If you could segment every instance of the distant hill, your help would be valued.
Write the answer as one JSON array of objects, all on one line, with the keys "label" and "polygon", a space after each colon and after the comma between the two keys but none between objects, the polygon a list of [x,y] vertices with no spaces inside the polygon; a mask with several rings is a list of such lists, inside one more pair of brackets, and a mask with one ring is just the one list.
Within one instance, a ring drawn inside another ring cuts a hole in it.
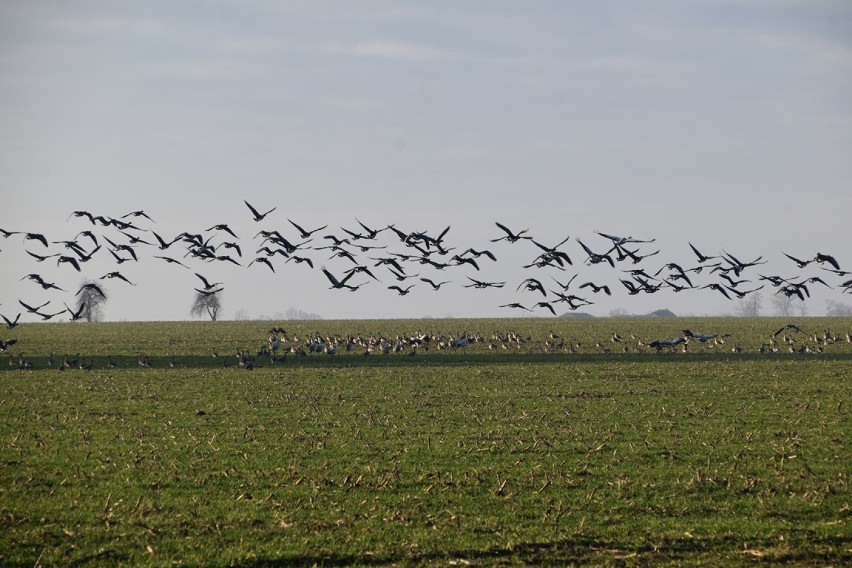
[{"label": "distant hill", "polygon": [[591,314],[584,312],[566,312],[559,316],[561,318],[591,318],[596,317]]},{"label": "distant hill", "polygon": [[677,317],[673,312],[667,309],[661,309],[650,313],[645,317],[658,317],[673,318]]}]

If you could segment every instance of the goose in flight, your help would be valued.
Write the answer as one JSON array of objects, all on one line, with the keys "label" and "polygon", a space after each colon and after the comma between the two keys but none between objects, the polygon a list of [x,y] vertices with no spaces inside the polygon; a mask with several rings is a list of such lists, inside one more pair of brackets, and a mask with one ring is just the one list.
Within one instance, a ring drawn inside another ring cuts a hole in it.
[{"label": "goose in flight", "polygon": [[259,222],[263,220],[266,216],[273,212],[277,207],[274,207],[268,211],[262,214],[246,200],[243,201],[250,210],[253,215],[255,222]]},{"label": "goose in flight", "polygon": [[498,222],[495,222],[496,226],[502,230],[506,233],[506,235],[495,239],[491,239],[491,242],[497,242],[503,240],[513,243],[519,240],[524,239],[532,240],[532,236],[526,236],[525,233],[527,233],[529,229],[524,229],[516,233],[513,232],[508,228],[504,225]]},{"label": "goose in flight", "polygon": [[19,280],[29,279],[39,284],[44,290],[51,289],[55,289],[61,291],[66,291],[53,283],[46,282],[39,274],[32,273],[27,275]]},{"label": "goose in flight", "polygon": [[49,246],[47,239],[43,234],[37,233],[27,232],[24,236],[24,240],[36,240],[42,243],[45,247]]},{"label": "goose in flight", "polygon": [[827,263],[831,265],[835,270],[840,270],[840,266],[836,259],[832,256],[827,254],[823,254],[818,252],[813,260],[820,264]]},{"label": "goose in flight", "polygon": [[493,261],[497,260],[495,256],[491,251],[487,250],[478,251],[472,248],[468,248],[465,252],[461,253],[461,257],[467,254],[473,255],[476,259],[483,255],[487,256],[489,258]]},{"label": "goose in flight", "polygon": [[[51,301],[48,301],[36,307],[31,306],[27,304],[20,300],[18,300],[19,304],[23,306],[28,312],[32,313],[37,314],[40,309],[48,305]],[[17,322],[17,317],[16,320]]]},{"label": "goose in flight", "polygon": [[577,241],[588,255],[587,264],[598,264],[604,262],[608,262],[614,269],[614,263],[613,259],[609,256],[609,252],[602,254],[595,253],[581,241],[578,238]]},{"label": "goose in flight", "polygon": [[95,283],[87,283],[82,286],[75,295],[78,296],[85,290],[90,290],[95,293],[99,295],[104,299],[106,299],[106,296],[102,289]]},{"label": "goose in flight", "polygon": [[100,278],[101,280],[109,278],[110,279],[118,278],[133,286],[136,285],[133,283],[118,271],[109,272]]},{"label": "goose in flight", "polygon": [[18,325],[19,319],[21,315],[22,314],[18,313],[14,320],[11,320],[4,315],[0,314],[0,316],[4,321],[7,327],[7,329],[12,329]]},{"label": "goose in flight", "polygon": [[611,292],[610,288],[606,285],[598,285],[590,281],[584,283],[579,286],[579,288],[591,288],[593,293],[598,293],[602,291],[607,295],[610,296]]},{"label": "goose in flight", "polygon": [[429,284],[435,291],[439,290],[442,285],[450,283],[452,281],[445,281],[439,282],[437,283],[432,280],[428,278],[420,278],[420,280]]},{"label": "goose in flight", "polygon": [[222,231],[226,232],[236,239],[240,238],[231,230],[227,224],[218,224],[206,229],[207,232],[215,230],[218,231]]},{"label": "goose in flight", "polygon": [[296,228],[299,232],[302,239],[308,239],[311,235],[326,228],[329,225],[325,225],[319,228],[312,230],[307,230],[288,218],[288,222]]},{"label": "goose in flight", "polygon": [[794,261],[800,269],[804,268],[814,260],[809,260],[805,261],[792,256],[787,253],[782,251],[782,254],[788,258]]},{"label": "goose in flight", "polygon": [[136,210],[121,216],[120,218],[123,219],[129,217],[143,217],[147,219],[152,222],[156,223],[145,211],[141,210]]},{"label": "goose in flight", "polygon": [[321,269],[331,284],[330,289],[341,289],[346,288],[352,291],[357,290],[360,285],[356,287],[357,286],[348,285],[346,282],[356,273],[353,271],[346,275],[342,280],[338,280],[332,273],[327,270],[325,266],[321,267]]},{"label": "goose in flight", "polygon": [[526,311],[532,311],[532,310],[517,302],[497,306],[503,308],[507,308],[520,309]]},{"label": "goose in flight", "polygon": [[572,282],[577,278],[578,274],[576,274],[570,278],[568,282],[564,284],[560,282],[551,276],[555,283],[559,285],[563,292],[568,290]]},{"label": "goose in flight", "polygon": [[47,259],[59,256],[59,253],[55,253],[50,255],[39,255],[32,252],[28,250],[24,251],[26,252],[38,262],[42,262]]},{"label": "goose in flight", "polygon": [[248,264],[249,267],[256,262],[261,263],[267,265],[270,270],[274,273],[275,271],[274,267],[268,257],[257,257]]},{"label": "goose in flight", "polygon": [[57,267],[61,263],[65,263],[69,264],[75,268],[78,272],[82,271],[76,258],[69,256],[62,255],[58,257],[57,262]]},{"label": "goose in flight", "polygon": [[81,303],[78,308],[76,312],[72,309],[66,303],[65,305],[67,313],[69,313],[72,322],[81,319],[83,313],[88,304],[84,303]]},{"label": "goose in flight", "polygon": [[169,248],[173,244],[182,238],[181,236],[177,236],[172,241],[166,242],[157,232],[151,231],[157,240],[158,244],[160,250],[165,250]]},{"label": "goose in flight", "polygon": [[502,288],[505,284],[505,282],[485,282],[474,279],[468,276],[465,276],[472,282],[471,284],[463,285],[463,287],[471,287],[481,289],[492,287],[498,288]]},{"label": "goose in flight", "polygon": [[189,267],[179,261],[169,257],[155,255],[154,258],[157,258],[165,261],[168,263],[173,264],[177,264],[184,267],[188,269]]},{"label": "goose in flight", "polygon": [[394,285],[388,286],[388,289],[398,290],[396,291],[401,295],[405,295],[409,293],[411,289],[416,285],[413,284],[411,285],[410,285],[406,288],[402,288],[398,285]]},{"label": "goose in flight", "polygon": [[703,263],[710,260],[717,258],[721,258],[718,256],[707,256],[702,254],[692,243],[688,243],[691,248],[697,257],[699,263]]},{"label": "goose in flight", "polygon": [[557,315],[555,310],[552,305],[548,302],[544,301],[539,301],[541,302],[536,303],[534,307],[543,307],[547,309],[555,316]]},{"label": "goose in flight", "polygon": [[546,291],[540,281],[534,278],[527,278],[521,282],[516,291],[519,291],[522,287],[527,291],[537,291],[546,297]]},{"label": "goose in flight", "polygon": [[631,236],[627,237],[623,237],[606,234],[598,231],[595,231],[597,234],[610,240],[616,245],[621,245],[629,243],[648,243],[655,242],[655,239],[645,240],[636,239]]}]

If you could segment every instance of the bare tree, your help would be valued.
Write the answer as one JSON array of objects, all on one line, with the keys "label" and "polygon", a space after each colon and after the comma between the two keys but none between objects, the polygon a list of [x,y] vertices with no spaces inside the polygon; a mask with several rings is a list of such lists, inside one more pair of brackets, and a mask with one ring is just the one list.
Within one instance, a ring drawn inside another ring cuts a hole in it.
[{"label": "bare tree", "polygon": [[219,296],[219,292],[205,294],[198,291],[190,313],[192,317],[202,317],[206,314],[210,317],[211,321],[217,321],[218,314],[221,310],[221,302]]},{"label": "bare tree", "polygon": [[798,300],[785,294],[775,294],[772,299],[772,303],[775,310],[776,315],[787,317],[794,315],[795,312],[802,316],[806,315],[807,309],[805,304],[802,300]]},{"label": "bare tree", "polygon": [[826,316],[843,317],[852,316],[852,308],[847,304],[833,300],[826,300]]},{"label": "bare tree", "polygon": [[743,317],[756,317],[760,316],[762,304],[762,294],[754,292],[740,299],[737,308],[737,314]]},{"label": "bare tree", "polygon": [[108,299],[107,293],[100,284],[90,281],[85,281],[81,286],[77,299],[75,310],[80,314],[76,319],[82,319],[88,322],[97,322],[103,320],[104,306]]}]

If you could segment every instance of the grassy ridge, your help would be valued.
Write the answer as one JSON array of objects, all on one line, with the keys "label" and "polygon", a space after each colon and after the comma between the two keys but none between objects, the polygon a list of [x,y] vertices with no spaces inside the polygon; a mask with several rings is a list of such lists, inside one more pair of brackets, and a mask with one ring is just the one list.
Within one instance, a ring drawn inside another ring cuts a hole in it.
[{"label": "grassy ridge", "polygon": [[[532,562],[746,564],[756,559],[806,564],[842,564],[852,562],[849,503],[849,347],[839,343],[822,355],[678,354],[543,353],[540,345],[551,330],[591,345],[628,326],[599,323],[585,330],[528,320],[436,322],[354,322],[352,332],[341,328],[349,322],[314,322],[289,333],[401,333],[428,328],[486,333],[525,326],[534,339],[516,354],[493,353],[478,345],[464,353],[431,351],[414,356],[311,356],[248,371],[211,365],[210,349],[249,347],[264,340],[269,324],[129,324],[20,326],[15,332],[22,350],[48,338],[55,352],[124,356],[130,364],[142,350],[160,358],[150,370],[131,365],[91,370],[5,372],[0,377],[0,562],[4,565],[200,564],[231,565],[355,565],[440,563],[511,564]],[[756,338],[735,319],[721,321],[744,344],[753,345],[779,322],[762,321]],[[845,321],[807,321],[809,328],[840,330]],[[173,353],[182,356],[178,369],[164,365]]]}]

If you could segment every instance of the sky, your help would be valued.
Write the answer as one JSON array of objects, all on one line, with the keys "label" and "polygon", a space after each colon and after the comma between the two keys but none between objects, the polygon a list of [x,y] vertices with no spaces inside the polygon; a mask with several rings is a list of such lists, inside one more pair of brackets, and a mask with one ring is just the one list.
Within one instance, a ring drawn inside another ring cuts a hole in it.
[{"label": "sky", "polygon": [[[83,281],[98,280],[108,293],[105,320],[189,320],[199,273],[222,284],[222,318],[279,316],[292,308],[333,318],[550,316],[543,307],[527,313],[500,305],[554,300],[517,287],[530,276],[552,288],[578,274],[569,291],[594,302],[580,310],[602,317],[617,309],[639,314],[666,307],[681,316],[736,313],[737,304],[711,289],[629,295],[620,281],[632,267],[654,273],[668,262],[697,266],[688,242],[710,256],[726,252],[745,262],[760,257],[767,263],[745,270],[741,290],[760,286],[758,274],[823,278],[835,287],[810,284],[809,315],[823,314],[828,300],[852,304],[852,296],[836,286],[843,279],[813,263],[801,270],[781,253],[808,260],[818,252],[833,255],[844,269],[852,270],[848,233],[852,212],[852,3],[837,1],[425,2],[373,1],[241,2],[37,2],[6,0],[0,11],[0,230],[43,233],[51,242],[76,239],[89,249],[79,231],[90,230],[121,244],[128,240],[115,229],[68,216],[76,209],[115,218],[143,209],[154,221],[131,216],[137,237],[152,241],[151,229],[170,238],[184,231],[222,242],[233,238],[209,227],[224,223],[238,235],[242,266],[182,257],[187,249],[162,251],[139,245],[139,261],[115,266],[106,242],[80,272],[51,258],[39,264],[25,252],[68,254],[62,244],[45,246],[16,234],[0,241],[0,314],[40,322],[17,303],[50,303],[45,313],[71,306]],[[323,249],[326,235],[359,229],[358,220],[372,228],[394,227],[435,237],[448,227],[443,246],[456,248],[441,261],[470,248],[492,250],[498,261],[479,258],[479,272],[467,264],[440,270],[410,262],[405,272],[451,282],[436,292],[419,280],[405,297],[386,287],[398,283],[369,257],[413,252],[387,230],[372,244],[388,248],[355,255],[379,277],[356,292],[330,289],[320,265],[339,276],[354,264]],[[289,219],[310,230],[327,224],[299,254],[311,258],[316,268],[274,257],[275,273],[259,262],[249,265],[262,243],[258,230],[276,230],[295,243],[299,237]],[[612,243],[595,232],[656,241],[632,247],[651,256],[640,263],[588,266],[578,239],[601,253]],[[490,242],[503,235],[497,221],[548,246],[560,245],[574,263],[563,268],[525,268],[541,251],[530,240]],[[467,277],[507,283],[502,289],[466,289]],[[612,297],[575,288],[586,280],[611,286]],[[35,272],[66,290],[44,290],[24,276]],[[763,288],[763,313],[772,314],[775,288]],[[256,223],[243,200],[273,213]],[[117,269],[136,285],[99,277]],[[187,263],[188,269],[153,257],[167,253]],[[719,280],[705,272],[695,278],[699,286]]]}]

